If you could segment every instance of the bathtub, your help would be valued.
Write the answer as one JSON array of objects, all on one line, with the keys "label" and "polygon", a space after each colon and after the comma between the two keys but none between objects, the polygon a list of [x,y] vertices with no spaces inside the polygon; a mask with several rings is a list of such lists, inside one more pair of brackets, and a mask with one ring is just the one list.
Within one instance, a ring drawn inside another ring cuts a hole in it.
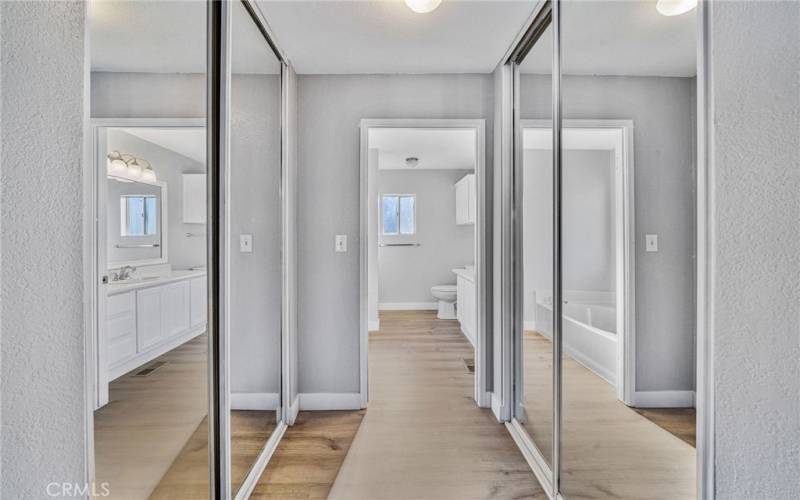
[{"label": "bathtub", "polygon": [[[604,379],[616,387],[618,350],[616,330],[617,319],[613,292],[585,292],[581,291],[569,292],[565,291],[562,309],[564,317],[563,326],[563,349],[572,358]],[[552,296],[549,292],[536,292],[534,329],[548,338],[552,338],[553,325]]]}]

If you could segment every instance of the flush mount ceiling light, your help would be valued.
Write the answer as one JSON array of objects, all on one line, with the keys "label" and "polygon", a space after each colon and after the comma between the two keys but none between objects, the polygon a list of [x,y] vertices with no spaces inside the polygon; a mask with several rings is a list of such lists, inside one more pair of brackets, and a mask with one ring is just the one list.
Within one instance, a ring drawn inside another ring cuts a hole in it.
[{"label": "flush mount ceiling light", "polygon": [[410,168],[413,168],[417,166],[420,160],[416,157],[407,157],[405,160],[405,165]]},{"label": "flush mount ceiling light", "polygon": [[405,4],[413,11],[417,13],[427,13],[431,12],[437,8],[440,4],[442,0],[405,0]]},{"label": "flush mount ceiling light", "polygon": [[665,16],[676,16],[688,12],[697,7],[697,0],[657,0],[656,8],[659,13]]}]

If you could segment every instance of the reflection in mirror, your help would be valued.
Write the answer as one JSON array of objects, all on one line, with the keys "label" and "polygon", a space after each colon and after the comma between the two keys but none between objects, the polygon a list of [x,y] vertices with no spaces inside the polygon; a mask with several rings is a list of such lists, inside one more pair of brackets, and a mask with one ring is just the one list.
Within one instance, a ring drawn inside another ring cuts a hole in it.
[{"label": "reflection in mirror", "polygon": [[667,499],[695,497],[694,402],[694,206],[695,54],[695,10],[672,18],[660,15],[654,2],[562,2],[562,106],[564,117],[562,152],[563,204],[562,211],[563,305],[562,408],[562,492],[565,498],[638,498]]},{"label": "reflection in mirror", "polygon": [[281,215],[280,183],[281,177],[281,65],[244,5],[232,1],[232,49],[233,64],[230,107],[230,151],[229,184],[232,195],[227,206],[230,236],[227,268],[231,285],[226,314],[229,320],[230,370],[231,490],[236,495],[250,472],[259,475],[253,467],[278,423],[281,397],[281,308],[282,304]]},{"label": "reflection in mirror", "polygon": [[517,405],[515,414],[552,470],[553,448],[553,320],[552,316],[553,280],[553,194],[551,70],[552,48],[552,27],[547,27],[520,66],[520,101],[523,110],[519,133],[522,151],[516,153],[521,160],[522,196],[522,239],[521,248],[523,308],[523,325],[522,338],[518,340],[518,379],[523,382],[517,390]]},{"label": "reflection in mirror", "polygon": [[206,10],[205,2],[172,2],[92,0],[89,7],[91,63],[91,110],[94,145],[95,192],[97,225],[96,252],[98,283],[96,293],[97,329],[87,363],[94,368],[94,475],[97,491],[108,491],[108,497],[128,500],[177,498],[200,499],[209,497],[206,301],[206,135],[203,119],[205,114]]}]

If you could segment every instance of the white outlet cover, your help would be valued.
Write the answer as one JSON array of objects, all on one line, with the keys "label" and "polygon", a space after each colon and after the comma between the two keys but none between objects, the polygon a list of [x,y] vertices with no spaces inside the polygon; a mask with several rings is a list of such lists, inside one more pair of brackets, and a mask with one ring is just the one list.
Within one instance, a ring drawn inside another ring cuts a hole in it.
[{"label": "white outlet cover", "polygon": [[645,234],[645,246],[646,252],[658,252],[658,234]]},{"label": "white outlet cover", "polygon": [[336,235],[335,240],[335,252],[347,252],[347,235]]},{"label": "white outlet cover", "polygon": [[252,253],[253,251],[252,238],[252,234],[240,234],[240,253]]}]

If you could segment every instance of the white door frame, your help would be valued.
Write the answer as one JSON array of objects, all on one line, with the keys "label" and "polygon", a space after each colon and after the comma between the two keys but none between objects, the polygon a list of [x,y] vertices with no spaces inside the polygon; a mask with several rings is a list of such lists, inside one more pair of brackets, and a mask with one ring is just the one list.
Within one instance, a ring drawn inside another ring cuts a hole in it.
[{"label": "white door frame", "polygon": [[[618,132],[614,145],[615,165],[614,179],[615,189],[615,234],[616,290],[617,358],[615,390],[618,398],[629,406],[634,405],[636,364],[635,285],[635,234],[633,121],[612,119],[563,119],[562,130],[582,128],[587,129],[609,129]],[[527,129],[540,129],[552,131],[552,121],[544,119],[521,119],[519,123],[522,134]]]},{"label": "white door frame", "polygon": [[474,129],[476,133],[476,166],[477,216],[474,241],[475,247],[477,319],[476,324],[475,365],[475,382],[474,399],[479,407],[490,407],[490,392],[487,387],[488,373],[488,365],[485,358],[490,339],[487,339],[488,330],[486,323],[487,313],[491,306],[489,302],[490,270],[491,262],[487,261],[486,242],[492,236],[486,233],[488,208],[486,204],[486,159],[485,146],[486,136],[484,119],[362,119],[360,123],[360,295],[359,347],[360,395],[362,409],[366,408],[368,401],[368,257],[369,249],[368,238],[369,234],[368,219],[368,132],[370,128]]}]

